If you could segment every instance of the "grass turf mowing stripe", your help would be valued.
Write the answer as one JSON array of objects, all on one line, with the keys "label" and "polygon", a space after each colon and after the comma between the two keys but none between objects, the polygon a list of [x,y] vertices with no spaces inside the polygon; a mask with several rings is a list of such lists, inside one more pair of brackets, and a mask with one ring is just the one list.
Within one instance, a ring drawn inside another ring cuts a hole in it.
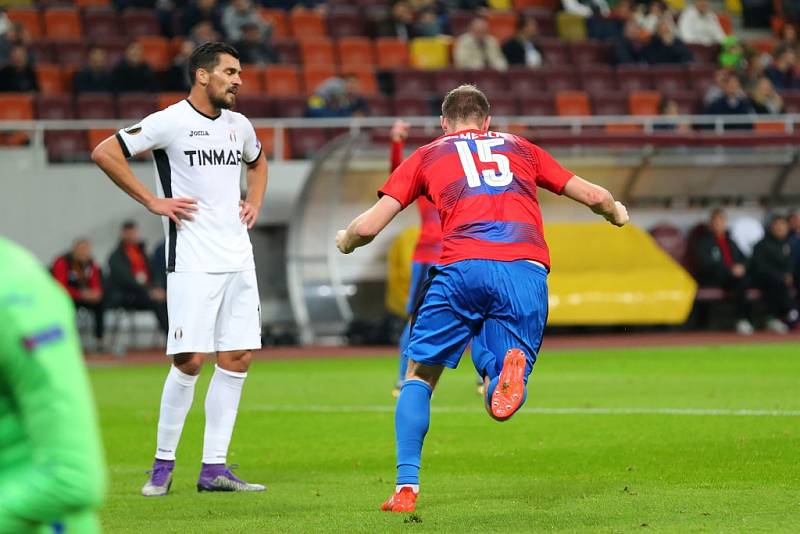
[{"label": "grass turf mowing stripe", "polygon": [[[800,417],[800,410],[721,409],[679,408],[580,408],[576,407],[554,408],[538,408],[532,407],[522,409],[518,414],[573,415],[669,415],[696,416],[737,416],[760,417]],[[249,410],[267,412],[315,413],[393,413],[396,407],[389,405],[340,406],[326,405],[309,405],[301,406],[279,405],[263,405],[248,408]],[[476,414],[486,413],[484,409],[460,407],[439,407],[431,406],[431,413]]]}]

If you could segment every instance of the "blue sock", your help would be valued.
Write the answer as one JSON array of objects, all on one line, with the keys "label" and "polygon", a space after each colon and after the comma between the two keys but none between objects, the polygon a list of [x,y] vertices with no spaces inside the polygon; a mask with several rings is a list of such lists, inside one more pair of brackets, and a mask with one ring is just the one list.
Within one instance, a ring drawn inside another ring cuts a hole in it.
[{"label": "blue sock", "polygon": [[419,380],[409,380],[404,383],[396,405],[395,422],[397,457],[397,484],[419,484],[419,473],[423,441],[429,427],[430,415],[430,398],[433,391],[428,384]]},{"label": "blue sock", "polygon": [[399,342],[399,373],[397,383],[398,387],[402,385],[405,380],[407,370],[408,360],[407,356],[405,355],[405,351],[409,343],[410,337],[410,320],[406,325],[401,335]]}]

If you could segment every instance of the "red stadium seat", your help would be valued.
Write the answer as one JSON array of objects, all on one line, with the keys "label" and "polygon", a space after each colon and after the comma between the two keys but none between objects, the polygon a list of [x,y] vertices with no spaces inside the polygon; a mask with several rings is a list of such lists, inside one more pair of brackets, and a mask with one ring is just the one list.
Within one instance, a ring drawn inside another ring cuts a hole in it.
[{"label": "red stadium seat", "polygon": [[300,82],[297,67],[293,65],[272,65],[266,67],[264,74],[265,80],[265,91],[267,95],[274,96],[291,96],[301,94]]},{"label": "red stadium seat", "polygon": [[128,8],[121,13],[121,22],[128,36],[132,39],[138,40],[144,36],[156,36],[161,35],[161,31],[159,23],[154,10],[148,9],[144,9]]},{"label": "red stadium seat", "polygon": [[409,66],[409,54],[407,42],[394,38],[379,37],[375,41],[378,67],[384,69],[402,68]]},{"label": "red stadium seat", "polygon": [[534,70],[524,67],[511,67],[507,72],[508,85],[513,88],[514,92],[519,95],[533,94],[545,90],[543,77]]},{"label": "red stadium seat", "polygon": [[510,95],[503,96],[495,96],[490,99],[491,108],[490,112],[493,117],[511,117],[520,115],[517,97]]},{"label": "red stadium seat", "polygon": [[393,74],[394,78],[395,94],[412,95],[424,95],[426,96],[434,90],[434,83],[435,73],[430,71],[426,71],[414,69],[396,69]]},{"label": "red stadium seat", "polygon": [[782,97],[784,101],[785,113],[800,113],[800,90],[794,90],[792,91],[785,91],[781,93]]},{"label": "red stadium seat", "polygon": [[628,92],[638,90],[648,90],[653,88],[651,68],[647,66],[629,65],[622,65],[617,67],[617,78],[620,89],[624,92]]},{"label": "red stadium seat", "polygon": [[630,114],[636,116],[654,116],[659,115],[659,104],[661,100],[661,94],[657,91],[633,91],[629,96],[629,100]]},{"label": "red stadium seat", "polygon": [[84,10],[82,19],[85,35],[91,39],[103,39],[111,37],[119,37],[122,32],[118,15],[113,9],[108,9],[102,8],[100,9],[88,9]]},{"label": "red stadium seat", "polygon": [[79,119],[113,119],[117,118],[117,107],[115,98],[112,94],[100,93],[79,94],[76,99],[76,114]]},{"label": "red stadium seat", "polygon": [[[272,128],[265,128],[255,128],[256,135],[261,144],[262,148],[266,157],[272,159],[274,155],[276,131]],[[291,159],[291,148],[288,139],[288,135],[284,135],[283,152],[283,159]]]},{"label": "red stadium seat", "polygon": [[389,117],[395,115],[393,104],[389,98],[383,95],[377,94],[373,94],[365,97],[371,115],[374,116]]},{"label": "red stadium seat", "polygon": [[300,63],[300,59],[299,48],[297,42],[294,38],[277,38],[273,40],[273,44],[279,53],[281,62],[285,64],[295,65]]},{"label": "red stadium seat", "polygon": [[73,66],[77,68],[81,67],[87,63],[88,46],[85,41],[80,40],[76,41],[53,42],[52,47],[57,63],[63,66]]},{"label": "red stadium seat", "polygon": [[361,36],[366,35],[364,21],[360,12],[357,8],[353,8],[349,7],[340,7],[330,10],[327,20],[329,35],[335,38],[342,37]]},{"label": "red stadium seat", "polygon": [[578,77],[573,67],[569,66],[548,66],[535,70],[536,74],[543,77],[545,89],[549,91],[556,91],[577,90],[580,85]]},{"label": "red stadium seat", "polygon": [[326,38],[311,38],[300,41],[300,53],[302,62],[305,67],[318,65],[332,67],[335,65],[335,57],[332,42]]},{"label": "red stadium seat", "polygon": [[459,85],[465,83],[471,83],[477,85],[489,97],[491,102],[495,97],[506,95],[509,91],[507,78],[505,73],[492,70],[443,69],[435,72],[434,85],[434,91],[438,94],[443,95]]},{"label": "red stadium seat", "polygon": [[651,72],[659,91],[665,94],[670,94],[685,91],[689,89],[689,77],[688,72],[683,65],[655,65],[651,67]]},{"label": "red stadium seat", "polygon": [[345,70],[351,68],[357,68],[372,67],[375,63],[375,57],[372,40],[362,37],[343,37],[336,42],[336,53],[340,69]]},{"label": "red stadium seat", "polygon": [[451,11],[448,16],[448,21],[451,29],[450,34],[457,37],[468,31],[470,25],[476,16],[474,12],[463,10],[458,10],[454,11]]},{"label": "red stadium seat", "polygon": [[288,136],[291,147],[292,154],[294,158],[308,159],[314,157],[317,153],[330,139],[330,133],[328,129],[322,128],[293,128],[288,130]]},{"label": "red stadium seat", "polygon": [[302,74],[304,87],[306,95],[311,96],[316,90],[320,84],[332,77],[337,76],[335,68],[331,65],[326,66],[322,65],[317,65],[303,68]]},{"label": "red stadium seat", "polygon": [[690,64],[688,67],[688,74],[691,87],[697,91],[704,92],[708,90],[708,88],[715,84],[714,76],[717,69],[714,65]]},{"label": "red stadium seat", "polygon": [[561,91],[556,94],[556,110],[558,115],[563,116],[586,116],[591,115],[591,110],[587,94],[581,91]]},{"label": "red stadium seat", "polygon": [[61,94],[59,95],[40,95],[36,97],[35,108],[36,118],[42,120],[64,120],[73,119],[75,115],[71,95]]},{"label": "red stadium seat", "polygon": [[58,65],[50,64],[38,64],[35,68],[40,94],[46,95],[61,94],[69,93],[70,88],[63,70]]},{"label": "red stadium seat", "polygon": [[570,50],[567,43],[557,38],[543,38],[538,41],[538,45],[543,57],[545,64],[559,66],[570,65],[572,60],[570,54]]},{"label": "red stadium seat", "polygon": [[124,119],[139,120],[152,113],[158,110],[156,96],[148,93],[126,93],[118,96],[118,105],[120,114],[120,118]]},{"label": "red stadium seat", "polygon": [[431,100],[429,96],[417,94],[409,91],[403,91],[401,96],[396,95],[393,101],[395,112],[398,116],[406,117],[417,116],[426,116],[433,115]]},{"label": "red stadium seat", "polygon": [[513,0],[513,5],[514,9],[518,11],[523,9],[532,8],[543,8],[549,11],[555,11],[559,4],[559,0]]},{"label": "red stadium seat", "polygon": [[591,95],[604,93],[617,90],[617,81],[615,71],[610,67],[606,65],[581,65],[578,70],[579,76],[583,90]]},{"label": "red stadium seat", "polygon": [[522,115],[543,116],[550,116],[555,115],[555,106],[554,97],[550,94],[542,94],[532,93],[520,97],[520,110]]},{"label": "red stadium seat", "polygon": [[675,101],[677,105],[680,114],[692,114],[698,112],[702,107],[702,96],[700,96],[694,91],[674,91],[665,96]]},{"label": "red stadium seat", "polygon": [[144,35],[135,39],[143,48],[143,53],[145,61],[152,69],[158,71],[167,69],[170,65],[172,61],[172,57],[170,51],[170,43],[165,37],[153,35]]},{"label": "red stadium seat", "polygon": [[485,14],[490,28],[490,32],[501,44],[510,38],[517,32],[518,16],[515,12],[490,10]]},{"label": "red stadium seat", "polygon": [[33,40],[37,39],[43,36],[43,27],[39,12],[38,10],[34,9],[19,8],[17,9],[7,9],[6,14],[12,22],[21,24]]},{"label": "red stadium seat", "polygon": [[326,24],[322,14],[316,11],[301,9],[293,9],[289,15],[290,23],[292,34],[296,39],[301,40],[321,38],[327,38]]},{"label": "red stadium seat", "polygon": [[250,118],[265,118],[273,116],[273,103],[269,96],[260,95],[242,95],[237,97],[236,110]]},{"label": "red stadium seat", "polygon": [[80,39],[82,36],[82,25],[80,19],[79,13],[76,9],[66,8],[54,8],[45,10],[43,15],[44,29],[45,36],[52,39]]},{"label": "red stadium seat", "polygon": [[716,45],[709,46],[696,44],[689,44],[688,47],[692,53],[695,64],[696,63],[716,64],[718,57],[719,57],[720,47]]},{"label": "red stadium seat", "polygon": [[115,65],[121,61],[124,56],[126,45],[123,41],[114,42],[110,42],[110,39],[106,39],[101,42],[95,43],[96,47],[102,49],[106,56],[106,65]]},{"label": "red stadium seat", "polygon": [[75,0],[76,7],[83,8],[100,8],[107,7],[111,6],[111,0]]},{"label": "red stadium seat", "polygon": [[666,223],[662,223],[651,228],[649,232],[658,245],[678,263],[683,264],[685,260],[687,251],[687,242],[685,236],[678,228]]},{"label": "red stadium seat", "polygon": [[628,115],[628,100],[627,96],[616,91],[607,93],[593,95],[591,99],[592,108],[596,115]]},{"label": "red stadium seat", "polygon": [[374,69],[367,67],[369,68],[358,68],[342,69],[341,74],[346,75],[355,76],[358,80],[361,94],[366,95],[374,95],[378,93],[378,87]]},{"label": "red stadium seat", "polygon": [[241,72],[240,76],[242,80],[242,84],[240,90],[240,95],[259,95],[264,93],[264,68],[253,65],[246,65]]},{"label": "red stadium seat", "polygon": [[552,11],[529,10],[525,12],[525,14],[533,17],[537,22],[539,33],[540,37],[553,38],[557,37],[557,26],[555,17]]},{"label": "red stadium seat", "polygon": [[180,101],[185,99],[188,95],[184,92],[163,92],[158,94],[156,99],[156,103],[158,110],[162,110]]},{"label": "red stadium seat", "polygon": [[596,41],[578,41],[569,43],[570,55],[573,62],[577,65],[606,65],[610,63],[610,47],[607,43]]},{"label": "red stadium seat", "polygon": [[295,96],[288,96],[273,98],[273,108],[277,117],[303,117],[306,112],[308,99],[304,96],[297,95]]},{"label": "red stadium seat", "polygon": [[57,131],[46,131],[44,139],[49,161],[54,162],[66,162],[87,161],[89,158],[89,150],[86,133],[82,130],[59,130]]},{"label": "red stadium seat", "polygon": [[272,37],[284,38],[290,36],[289,25],[286,16],[286,11],[279,9],[258,8],[258,13],[264,21],[271,25],[272,29]]},{"label": "red stadium seat", "polygon": [[53,63],[56,61],[54,53],[52,49],[52,43],[48,40],[41,39],[34,41],[30,44],[29,51],[37,63]]}]

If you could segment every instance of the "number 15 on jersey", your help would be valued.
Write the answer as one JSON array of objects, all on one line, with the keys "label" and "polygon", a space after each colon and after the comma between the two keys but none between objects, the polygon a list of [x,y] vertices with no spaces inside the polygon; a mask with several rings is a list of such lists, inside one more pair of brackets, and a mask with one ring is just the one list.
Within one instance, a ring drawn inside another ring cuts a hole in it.
[{"label": "number 15 on jersey", "polygon": [[498,170],[490,169],[484,169],[479,173],[467,141],[456,141],[455,143],[463,169],[465,173],[469,187],[473,188],[481,186],[481,174],[487,186],[500,187],[509,185],[513,178],[508,157],[502,154],[492,152],[492,148],[503,145],[505,139],[497,138],[475,140],[478,158],[481,162],[497,164]]}]

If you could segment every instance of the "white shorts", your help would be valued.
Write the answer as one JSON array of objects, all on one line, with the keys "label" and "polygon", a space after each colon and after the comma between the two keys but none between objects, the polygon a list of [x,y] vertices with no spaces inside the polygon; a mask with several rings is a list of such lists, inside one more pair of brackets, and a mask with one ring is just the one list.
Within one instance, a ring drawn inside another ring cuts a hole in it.
[{"label": "white shorts", "polygon": [[167,302],[169,321],[169,331],[167,339],[167,356],[182,353],[208,353],[261,348],[261,332],[260,303],[255,270],[221,273],[187,272],[173,272],[168,274],[167,285]]}]

